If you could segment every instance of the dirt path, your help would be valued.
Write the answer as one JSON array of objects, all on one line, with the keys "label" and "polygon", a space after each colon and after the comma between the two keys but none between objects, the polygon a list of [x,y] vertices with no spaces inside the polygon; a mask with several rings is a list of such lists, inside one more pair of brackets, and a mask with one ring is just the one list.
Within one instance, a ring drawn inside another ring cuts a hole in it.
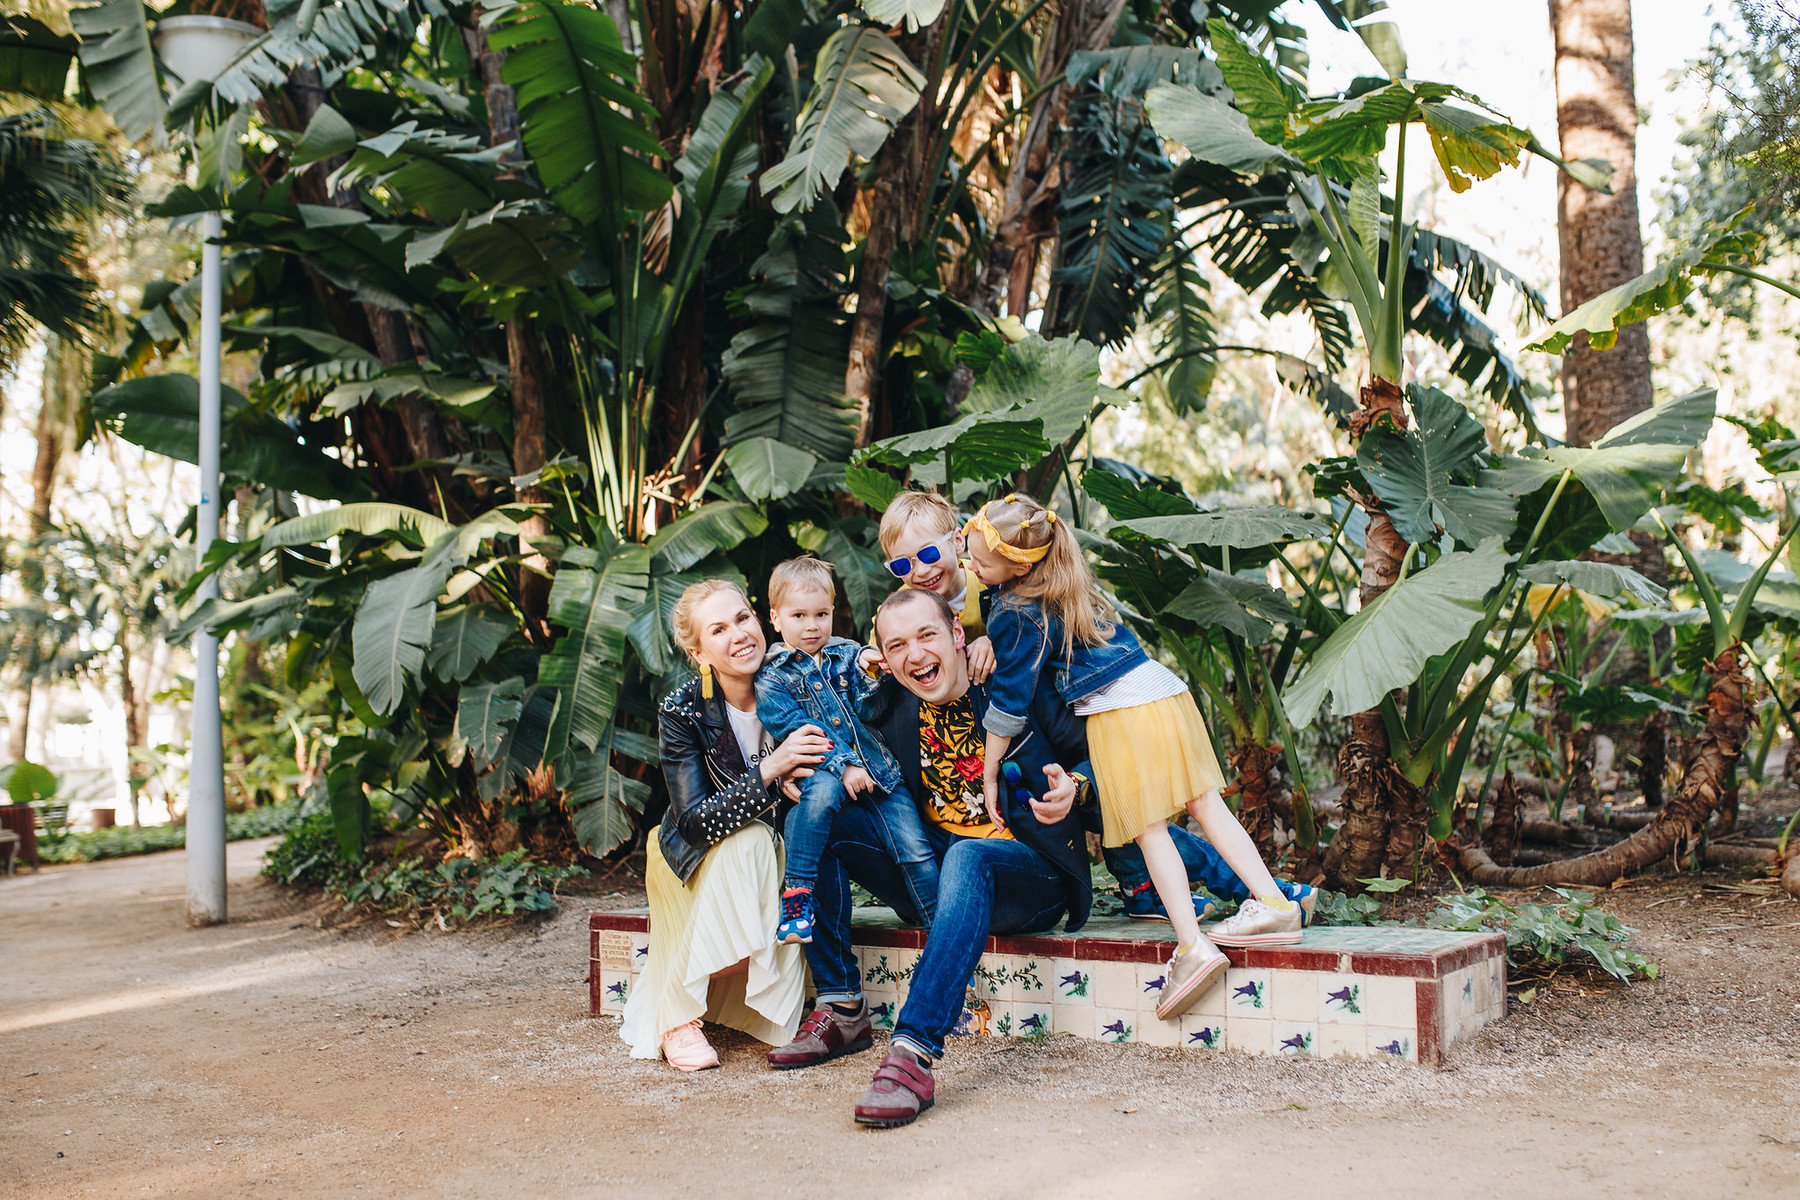
[{"label": "dirt path", "polygon": [[1516,1011],[1438,1074],[1398,1065],[1287,1061],[1072,1042],[957,1047],[940,1073],[939,1106],[912,1129],[876,1134],[854,1129],[848,1111],[877,1061],[865,1054],[802,1073],[769,1073],[749,1040],[724,1041],[725,1069],[693,1078],[627,1058],[614,1020],[585,1017],[586,900],[538,928],[399,936],[388,930],[320,931],[305,907],[254,876],[263,842],[231,846],[232,924],[198,932],[182,928],[183,857],[177,853],[57,869],[0,883],[0,1194],[28,1196],[464,1195],[1001,1197],[1320,1196],[1800,1196],[1800,903],[1683,883],[1625,888],[1608,901],[1666,968],[1664,980],[1629,991],[1553,992]]}]

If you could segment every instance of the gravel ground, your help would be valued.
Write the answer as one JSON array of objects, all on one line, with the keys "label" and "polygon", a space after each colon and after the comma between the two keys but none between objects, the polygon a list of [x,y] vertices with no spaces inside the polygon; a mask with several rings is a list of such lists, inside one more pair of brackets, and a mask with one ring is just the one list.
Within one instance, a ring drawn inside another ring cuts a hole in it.
[{"label": "gravel ground", "polygon": [[868,1053],[804,1072],[770,1073],[750,1039],[720,1036],[724,1069],[694,1077],[628,1059],[614,1020],[586,1017],[586,912],[634,902],[634,895],[572,899],[555,919],[531,926],[412,934],[377,923],[322,930],[309,903],[255,877],[264,841],[231,845],[231,924],[193,932],[182,927],[183,856],[177,852],[0,878],[0,1194],[30,1196],[596,1195],[601,1196],[1134,1197],[1237,1193],[1353,1196],[1800,1196],[1800,903],[1725,875],[1631,884],[1606,898],[1665,974],[1630,989],[1554,979],[1436,1072],[1392,1064],[1297,1061],[1053,1040],[957,1047],[939,1072],[939,1105],[913,1128],[880,1134],[854,1128],[849,1110],[878,1060]]}]

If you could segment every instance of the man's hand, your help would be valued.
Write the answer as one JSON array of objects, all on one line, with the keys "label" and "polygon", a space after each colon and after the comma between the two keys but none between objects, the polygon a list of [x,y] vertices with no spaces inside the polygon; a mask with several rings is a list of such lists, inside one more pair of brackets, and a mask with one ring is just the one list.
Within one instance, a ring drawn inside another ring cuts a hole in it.
[{"label": "man's hand", "polygon": [[1048,786],[1042,798],[1032,798],[1030,803],[1033,811],[1040,823],[1047,825],[1055,824],[1068,816],[1073,807],[1079,791],[1078,781],[1057,764],[1051,763],[1045,766],[1044,771]]},{"label": "man's hand", "polygon": [[966,649],[971,683],[982,684],[990,677],[996,666],[996,657],[991,639],[983,636],[967,644]]},{"label": "man's hand", "polygon": [[859,765],[852,765],[845,768],[841,777],[847,793],[853,798],[859,798],[866,794],[870,794],[878,790],[878,786],[866,769]]}]

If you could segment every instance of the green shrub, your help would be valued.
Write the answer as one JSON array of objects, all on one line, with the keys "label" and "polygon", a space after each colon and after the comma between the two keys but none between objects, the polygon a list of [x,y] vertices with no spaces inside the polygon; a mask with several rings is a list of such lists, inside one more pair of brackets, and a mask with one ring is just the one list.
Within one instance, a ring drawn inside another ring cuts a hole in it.
[{"label": "green shrub", "polygon": [[[78,863],[182,848],[185,844],[185,825],[119,826],[88,832],[77,832],[43,837],[38,847],[41,861],[52,863]],[[231,841],[266,837],[285,832],[297,820],[300,804],[296,803],[264,806],[226,815],[226,837]]]},{"label": "green shrub", "polygon": [[1531,903],[1513,907],[1477,888],[1464,893],[1439,897],[1441,906],[1426,919],[1429,927],[1462,931],[1497,929],[1505,932],[1509,961],[1520,967],[1536,961],[1556,965],[1567,964],[1571,955],[1588,957],[1604,971],[1627,984],[1637,977],[1653,980],[1659,972],[1658,965],[1627,946],[1633,931],[1596,906],[1593,894],[1551,888],[1564,902],[1548,906]]},{"label": "green shrub", "polygon": [[433,866],[418,858],[371,859],[355,864],[342,859],[330,815],[320,813],[296,823],[266,856],[262,874],[289,884],[318,887],[349,910],[420,918],[448,918],[463,922],[486,916],[506,916],[555,911],[555,888],[565,880],[588,874],[582,866],[550,866],[528,859],[522,847],[481,862],[459,857],[449,858]]}]

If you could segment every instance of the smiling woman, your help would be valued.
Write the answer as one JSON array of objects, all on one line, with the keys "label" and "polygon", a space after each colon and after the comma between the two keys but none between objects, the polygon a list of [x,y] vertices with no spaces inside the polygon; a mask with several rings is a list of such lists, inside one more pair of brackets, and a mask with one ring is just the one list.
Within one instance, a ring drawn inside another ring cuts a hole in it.
[{"label": "smiling woman", "polygon": [[687,588],[671,617],[676,640],[698,668],[700,677],[671,693],[660,708],[659,740],[670,805],[646,851],[646,879],[653,943],[650,962],[627,1002],[621,1034],[637,1058],[663,1057],[681,1071],[715,1068],[719,1060],[702,1033],[703,1019],[742,1030],[769,1044],[783,1045],[793,1037],[801,1015],[804,964],[798,945],[775,945],[782,867],[774,831],[782,777],[820,762],[830,743],[808,725],[776,745],[756,717],[755,679],[766,651],[763,631],[744,593],[733,583],[712,579]]}]

